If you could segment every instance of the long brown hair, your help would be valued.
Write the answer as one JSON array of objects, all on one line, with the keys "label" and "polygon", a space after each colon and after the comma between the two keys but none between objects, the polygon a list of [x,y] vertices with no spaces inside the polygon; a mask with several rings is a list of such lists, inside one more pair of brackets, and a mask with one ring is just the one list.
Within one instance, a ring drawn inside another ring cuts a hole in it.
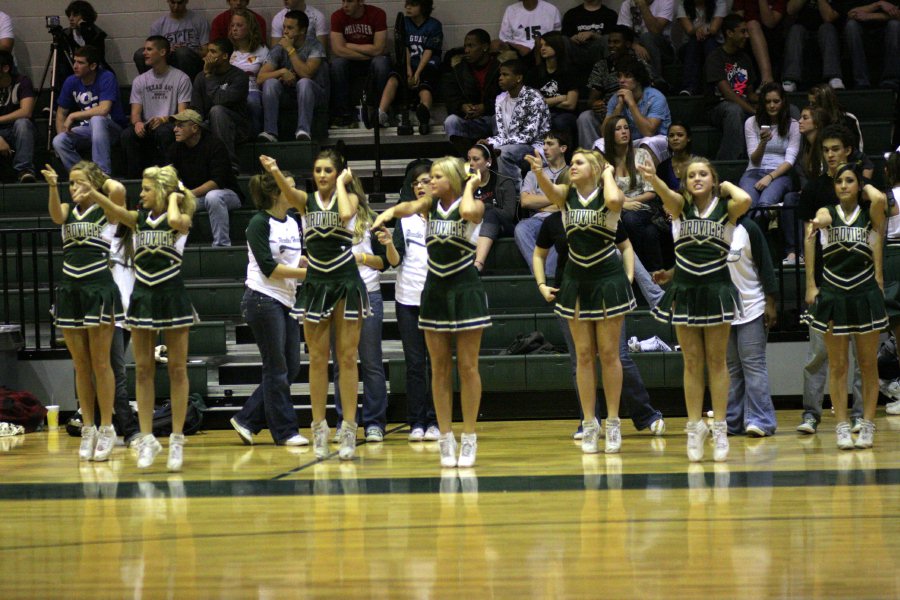
[{"label": "long brown hair", "polygon": [[[619,150],[615,142],[615,131],[620,121],[624,121],[628,124],[624,116],[620,116],[608,120],[603,127],[603,135],[605,143],[604,153],[607,161],[616,167],[619,161],[623,157],[619,156]],[[630,139],[624,154],[625,167],[629,177],[629,190],[634,189],[638,184],[638,175],[635,162],[635,153],[633,145]]]}]

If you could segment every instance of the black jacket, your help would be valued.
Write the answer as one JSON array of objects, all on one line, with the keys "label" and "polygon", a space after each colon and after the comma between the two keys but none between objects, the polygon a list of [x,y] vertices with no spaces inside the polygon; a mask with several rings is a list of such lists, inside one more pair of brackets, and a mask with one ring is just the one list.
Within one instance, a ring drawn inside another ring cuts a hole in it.
[{"label": "black jacket", "polygon": [[499,63],[492,57],[486,78],[484,90],[481,90],[469,64],[464,58],[460,57],[460,59],[445,76],[443,84],[444,99],[448,113],[463,116],[462,105],[468,103],[485,105],[485,115],[493,115],[495,111],[495,100],[501,91],[499,87]]}]

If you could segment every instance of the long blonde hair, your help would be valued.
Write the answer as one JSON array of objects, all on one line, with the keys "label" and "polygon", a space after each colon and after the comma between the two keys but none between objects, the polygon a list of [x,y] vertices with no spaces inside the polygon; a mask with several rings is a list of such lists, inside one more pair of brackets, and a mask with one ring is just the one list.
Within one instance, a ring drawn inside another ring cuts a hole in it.
[{"label": "long blonde hair", "polygon": [[[582,148],[577,148],[572,155],[573,159],[576,154],[582,154],[590,166],[593,174],[593,183],[595,188],[600,187],[602,179],[602,172],[608,163],[605,157],[598,150],[590,150]],[[572,185],[567,168],[556,181],[557,184],[565,184]]]},{"label": "long blonde hair", "polygon": [[353,175],[350,185],[347,191],[356,195],[358,199],[358,206],[353,234],[353,243],[358,245],[364,238],[366,232],[377,217],[369,205],[367,199],[362,183],[358,176]]},{"label": "long blonde hair", "polygon": [[449,180],[450,186],[455,198],[459,198],[462,194],[466,178],[464,161],[459,158],[451,156],[445,156],[434,161],[431,166],[431,170],[438,169]]},{"label": "long blonde hair", "polygon": [[143,178],[151,181],[156,196],[157,206],[161,207],[159,212],[166,211],[167,199],[171,193],[178,192],[184,196],[179,203],[179,208],[183,214],[192,218],[196,208],[196,199],[189,189],[180,181],[177,171],[171,164],[163,167],[150,167],[144,170]]}]

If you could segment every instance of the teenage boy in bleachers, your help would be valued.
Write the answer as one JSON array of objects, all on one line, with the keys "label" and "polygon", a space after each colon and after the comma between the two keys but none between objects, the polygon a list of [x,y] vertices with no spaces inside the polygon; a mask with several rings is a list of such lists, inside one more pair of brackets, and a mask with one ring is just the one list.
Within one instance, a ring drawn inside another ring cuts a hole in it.
[{"label": "teenage boy in bleachers", "polygon": [[[209,24],[203,15],[187,9],[188,0],[167,0],[170,11],[155,22],[150,29],[150,36],[161,35],[170,42],[171,53],[168,59],[169,64],[185,73],[191,81],[204,69],[203,58],[206,54],[210,31]],[[139,74],[148,70],[143,58],[143,46],[134,54],[134,62]]]},{"label": "teenage boy in bleachers", "polygon": [[328,45],[328,40],[330,28],[330,24],[323,13],[313,6],[308,6],[305,0],[283,0],[284,6],[272,19],[271,28],[271,40],[270,47],[274,48],[276,46],[283,35],[283,23],[285,16],[289,11],[296,10],[304,12],[307,16],[309,20],[308,35],[315,37],[327,51]]},{"label": "teenage boy in bleachers", "polygon": [[502,21],[498,38],[494,43],[492,50],[499,52],[507,50],[514,50],[529,66],[534,64],[534,50],[537,39],[548,32],[561,30],[561,18],[558,8],[554,5],[544,0],[522,0],[506,7]]},{"label": "teenage boy in bleachers", "polygon": [[619,8],[618,24],[626,26],[633,30],[639,41],[633,45],[637,56],[651,65],[652,72],[657,75],[661,74],[663,63],[671,63],[674,59],[674,51],[671,40],[671,25],[675,17],[676,0],[624,0]]},{"label": "teenage boy in bleachers", "polygon": [[35,103],[35,92],[29,78],[17,72],[12,55],[9,51],[0,50],[0,159],[11,160],[18,183],[31,183],[35,181],[33,159],[35,128],[31,118]]},{"label": "teenage boy in bleachers", "polygon": [[857,89],[865,89],[871,86],[868,64],[865,51],[864,38],[883,38],[883,45],[879,47],[883,57],[883,68],[880,86],[900,92],[900,62],[896,58],[900,53],[900,8],[894,3],[882,0],[867,4],[863,4],[850,9],[847,14],[844,36],[849,50],[853,71],[854,84]]},{"label": "teenage boy in bleachers", "polygon": [[[569,10],[563,15],[561,32],[570,39],[570,58],[578,71],[586,73],[602,54],[602,37],[610,35],[617,23],[618,15],[614,10],[603,4],[602,0],[585,0]],[[584,84],[583,77],[579,84]]]}]

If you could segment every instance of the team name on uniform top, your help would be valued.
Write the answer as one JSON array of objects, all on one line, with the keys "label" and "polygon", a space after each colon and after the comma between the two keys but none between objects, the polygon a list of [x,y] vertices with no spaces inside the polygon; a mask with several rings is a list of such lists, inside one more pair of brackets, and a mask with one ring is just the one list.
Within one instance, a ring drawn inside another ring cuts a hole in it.
[{"label": "team name on uniform top", "polygon": [[101,238],[103,228],[100,224],[91,222],[77,222],[73,223],[68,223],[63,226],[63,240],[66,241],[73,239],[79,239],[91,237]]},{"label": "team name on uniform top", "polygon": [[852,227],[840,226],[829,228],[827,232],[827,244],[847,242],[854,243],[868,243],[869,239],[869,230],[859,227]]},{"label": "team name on uniform top", "polygon": [[333,228],[342,226],[342,222],[339,213],[328,211],[313,211],[315,212],[310,212],[305,215],[306,229],[323,228]]},{"label": "team name on uniform top", "polygon": [[722,240],[726,240],[726,224],[708,220],[684,220],[680,221],[679,237],[708,237]]},{"label": "team name on uniform top", "polygon": [[137,245],[140,246],[158,247],[169,246],[174,246],[174,232],[166,231],[140,230],[142,231],[137,232]]},{"label": "team name on uniform top", "polygon": [[465,221],[459,221],[439,220],[431,219],[428,224],[428,236],[439,237],[453,237],[466,238],[466,233],[469,223]]},{"label": "team name on uniform top", "polygon": [[586,226],[597,225],[602,227],[606,227],[606,219],[608,213],[595,210],[585,209],[569,209],[564,212],[565,226]]}]

